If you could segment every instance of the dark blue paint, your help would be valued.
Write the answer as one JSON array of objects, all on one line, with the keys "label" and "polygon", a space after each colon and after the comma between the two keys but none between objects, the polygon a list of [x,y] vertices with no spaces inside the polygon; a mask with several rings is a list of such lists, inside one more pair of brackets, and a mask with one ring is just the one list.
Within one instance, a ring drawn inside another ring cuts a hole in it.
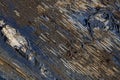
[{"label": "dark blue paint", "polygon": [[38,27],[43,31],[49,31],[49,27],[48,29],[45,25],[42,24]]},{"label": "dark blue paint", "polygon": [[120,57],[116,56],[114,56],[113,58],[113,62],[114,61],[116,65],[120,66]]},{"label": "dark blue paint", "polygon": [[5,79],[0,76],[0,80],[7,80]]},{"label": "dark blue paint", "polygon": [[15,5],[13,4],[12,0],[6,0],[7,3],[9,8],[8,10],[12,10],[11,11],[15,9]]}]

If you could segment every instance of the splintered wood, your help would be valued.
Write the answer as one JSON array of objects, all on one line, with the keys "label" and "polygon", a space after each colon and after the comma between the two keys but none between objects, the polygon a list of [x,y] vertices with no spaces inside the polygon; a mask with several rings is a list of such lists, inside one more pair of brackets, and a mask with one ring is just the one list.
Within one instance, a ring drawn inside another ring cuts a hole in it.
[{"label": "splintered wood", "polygon": [[[25,79],[32,80],[32,75],[34,80],[91,80],[119,80],[120,78],[120,20],[120,15],[119,17],[120,9],[120,1],[118,0],[60,0],[10,0],[12,1],[6,0],[1,0],[0,3],[0,13],[1,11],[0,18],[0,66],[0,70],[4,72],[8,75],[14,77],[4,68],[10,68],[10,70],[14,72],[15,76],[20,76]],[[32,63],[29,61],[35,61]],[[14,62],[17,61],[18,63]],[[22,52],[22,57],[21,55]]]}]

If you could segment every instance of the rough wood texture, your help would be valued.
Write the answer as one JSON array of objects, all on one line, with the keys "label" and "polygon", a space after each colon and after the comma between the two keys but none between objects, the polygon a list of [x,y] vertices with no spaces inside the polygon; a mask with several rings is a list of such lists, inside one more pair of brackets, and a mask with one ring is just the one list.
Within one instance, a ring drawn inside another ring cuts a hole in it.
[{"label": "rough wood texture", "polygon": [[[4,20],[5,24],[9,25],[15,29],[18,30],[21,35],[24,36],[27,41],[29,41],[31,47],[34,52],[35,50],[35,64],[31,63],[25,56],[28,54],[21,55],[19,51],[12,47],[7,43],[7,37],[1,32],[3,28],[1,26],[0,28],[0,73],[3,78],[7,79],[20,80],[58,80],[119,80],[120,78],[120,21],[120,15],[119,17],[120,9],[120,0],[0,0],[0,20]],[[4,68],[10,68],[8,70]]]}]

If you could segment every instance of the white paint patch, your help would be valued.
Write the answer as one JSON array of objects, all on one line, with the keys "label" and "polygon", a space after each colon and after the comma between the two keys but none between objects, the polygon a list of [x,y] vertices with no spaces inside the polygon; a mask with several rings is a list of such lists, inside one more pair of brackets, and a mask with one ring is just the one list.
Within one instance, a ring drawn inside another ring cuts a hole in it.
[{"label": "white paint patch", "polygon": [[4,27],[2,26],[5,25],[5,24],[3,20],[0,20],[0,27]]},{"label": "white paint patch", "polygon": [[16,47],[18,49],[22,48],[21,49],[25,54],[26,50],[27,52],[28,44],[26,40],[23,36],[21,36],[19,32],[15,31],[17,30],[8,25],[7,24],[4,28],[3,26],[2,33],[7,37],[8,41],[8,44],[14,48]]},{"label": "white paint patch", "polygon": [[16,10],[13,11],[15,12],[16,16],[20,17],[20,13]]}]

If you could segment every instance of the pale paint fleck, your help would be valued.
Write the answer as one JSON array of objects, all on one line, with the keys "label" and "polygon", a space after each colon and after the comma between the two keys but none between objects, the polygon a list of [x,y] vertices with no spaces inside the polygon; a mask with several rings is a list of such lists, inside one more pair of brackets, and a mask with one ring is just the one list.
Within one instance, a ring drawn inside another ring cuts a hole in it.
[{"label": "pale paint fleck", "polygon": [[0,20],[0,27],[4,27],[2,26],[5,25],[5,24],[3,20]]},{"label": "pale paint fleck", "polygon": [[16,16],[20,17],[20,13],[16,10],[13,11],[15,12]]}]

